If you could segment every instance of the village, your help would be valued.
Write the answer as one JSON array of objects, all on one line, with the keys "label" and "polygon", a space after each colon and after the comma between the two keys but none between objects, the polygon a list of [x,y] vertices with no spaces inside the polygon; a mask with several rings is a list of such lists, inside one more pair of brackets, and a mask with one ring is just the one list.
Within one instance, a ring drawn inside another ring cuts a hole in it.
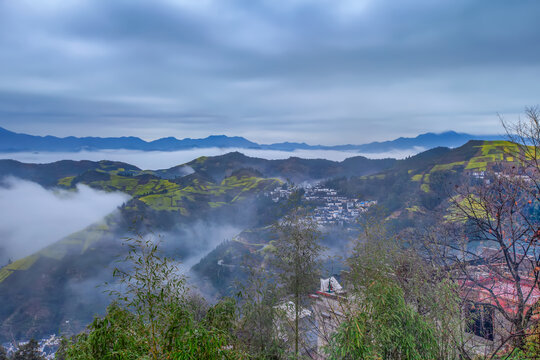
[{"label": "village", "polygon": [[[312,217],[319,225],[344,225],[354,223],[360,214],[366,212],[372,206],[377,204],[377,200],[361,200],[338,195],[337,190],[326,187],[320,184],[312,185],[307,184],[300,187],[304,190],[304,198],[307,203],[313,206]],[[264,194],[269,197],[275,202],[289,198],[295,188],[285,185],[276,188],[270,192]]]}]

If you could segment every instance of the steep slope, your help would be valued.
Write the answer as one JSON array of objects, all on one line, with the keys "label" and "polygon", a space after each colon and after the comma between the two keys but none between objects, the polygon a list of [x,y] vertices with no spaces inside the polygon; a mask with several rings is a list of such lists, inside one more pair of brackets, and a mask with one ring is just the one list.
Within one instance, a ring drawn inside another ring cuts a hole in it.
[{"label": "steep slope", "polygon": [[436,148],[397,162],[392,168],[374,175],[331,180],[327,184],[348,195],[369,194],[379,201],[380,205],[392,213],[406,215],[412,211],[419,211],[432,210],[450,195],[452,185],[460,181],[463,176],[467,177],[482,176],[482,171],[491,169],[498,164],[511,162],[515,161],[515,152],[519,150],[516,145],[506,141],[480,141],[474,140],[456,149]]},{"label": "steep slope", "polygon": [[370,160],[359,157],[340,162],[321,160],[307,160],[295,158],[274,161],[247,157],[239,153],[230,153],[222,156],[203,158],[170,169],[148,171],[120,162],[61,161],[49,164],[26,164],[9,160],[0,160],[0,178],[11,176],[36,182],[48,188],[61,188],[74,191],[80,183],[102,191],[120,191],[130,195],[131,199],[116,212],[100,222],[69,236],[26,258],[20,259],[0,269],[0,338],[5,339],[47,335],[52,332],[78,330],[91,319],[94,314],[103,310],[107,300],[94,286],[109,279],[111,262],[125,250],[120,244],[123,237],[150,230],[165,235],[168,254],[178,259],[189,259],[203,251],[207,252],[224,239],[221,231],[207,232],[208,228],[242,229],[265,226],[282,216],[284,209],[264,194],[289,178],[299,181],[312,181],[339,176],[369,174],[389,168],[396,160]]},{"label": "steep slope", "polygon": [[122,254],[126,249],[120,245],[123,237],[150,230],[158,234],[165,234],[168,252],[176,258],[186,259],[223,238],[208,238],[208,236],[222,236],[206,232],[207,227],[241,228],[256,225],[259,212],[273,205],[260,195],[282,182],[278,180],[249,176],[230,176],[219,182],[204,181],[194,176],[177,183],[148,174],[133,176],[124,174],[125,167],[105,170],[99,164],[81,174],[57,179],[57,185],[71,190],[78,184],[83,184],[106,191],[122,191],[131,195],[132,199],[102,222],[69,236],[26,258],[18,260],[0,269],[0,339],[5,340],[14,338],[22,339],[34,336],[38,337],[59,331],[79,331],[97,313],[103,311],[106,301],[95,286],[110,278],[110,266],[116,257]]},{"label": "steep slope", "polygon": [[203,247],[208,251],[224,240],[223,235],[208,235],[203,231],[212,224],[226,225],[235,229],[263,229],[251,232],[247,231],[210,253],[205,261],[194,267],[200,276],[224,287],[228,286],[225,278],[215,276],[233,271],[234,267],[217,265],[217,260],[224,260],[221,264],[238,266],[242,254],[254,252],[263,256],[271,239],[266,228],[287,210],[263,194],[289,178],[297,182],[327,180],[328,185],[349,196],[362,196],[378,200],[396,220],[411,226],[416,213],[432,209],[445,199],[444,187],[455,177],[463,175],[472,176],[476,172],[489,168],[499,160],[514,161],[510,153],[516,147],[506,142],[469,142],[457,149],[436,148],[404,160],[373,160],[357,157],[338,162],[292,158],[285,160],[267,160],[247,157],[237,152],[215,157],[203,157],[173,168],[156,171],[144,171],[128,164],[112,162],[75,162],[65,161],[49,164],[27,164],[6,160],[0,161],[0,175],[14,176],[38,182],[47,187],[58,187],[74,190],[79,183],[105,191],[121,191],[131,195],[131,200],[100,223],[67,237],[31,256],[0,268],[0,337],[8,339],[15,335],[19,338],[44,335],[61,330],[79,330],[95,313],[103,310],[106,302],[94,287],[108,277],[103,274],[110,274],[110,264],[122,251],[121,238],[135,231],[151,230],[158,234],[165,234],[168,254],[176,258],[187,259]]},{"label": "steep slope", "polygon": [[[335,178],[325,182],[327,186],[336,190],[343,195],[378,200],[380,206],[390,221],[391,229],[398,231],[408,227],[416,227],[421,228],[432,220],[430,212],[446,201],[452,195],[453,185],[463,180],[482,176],[482,171],[496,167],[501,163],[512,163],[516,157],[512,154],[519,150],[515,144],[504,141],[471,141],[461,147],[453,149],[439,147],[396,162],[393,167],[382,172],[373,175]],[[223,295],[228,293],[234,280],[244,276],[242,265],[248,255],[254,266],[267,266],[267,256],[272,246],[273,235],[268,227],[246,230],[230,241],[220,245],[193,267],[194,272],[212,284],[214,289]],[[334,240],[327,243],[330,248],[338,246],[346,252],[344,244],[354,231],[354,224],[346,228],[331,229],[332,232],[343,231],[339,236],[334,236]]]}]

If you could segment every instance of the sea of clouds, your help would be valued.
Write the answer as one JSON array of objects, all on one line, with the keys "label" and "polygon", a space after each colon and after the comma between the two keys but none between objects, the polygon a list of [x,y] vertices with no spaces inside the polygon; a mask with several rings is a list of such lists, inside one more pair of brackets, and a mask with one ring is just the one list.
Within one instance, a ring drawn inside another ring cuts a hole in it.
[{"label": "sea of clouds", "polygon": [[364,156],[372,159],[391,158],[401,159],[418,153],[426,149],[416,147],[405,150],[398,150],[381,153],[362,153],[351,151],[321,150],[306,150],[286,151],[251,149],[221,148],[206,148],[175,151],[168,152],[158,151],[111,150],[71,152],[30,152],[0,153],[0,159],[12,159],[27,163],[48,163],[61,160],[90,160],[94,161],[105,160],[112,160],[124,162],[134,165],[142,169],[154,170],[168,168],[188,162],[200,156],[213,156],[222,155],[234,151],[238,151],[248,156],[262,158],[271,160],[276,159],[286,159],[290,157],[297,157],[309,159],[325,159],[339,161],[356,156]]}]

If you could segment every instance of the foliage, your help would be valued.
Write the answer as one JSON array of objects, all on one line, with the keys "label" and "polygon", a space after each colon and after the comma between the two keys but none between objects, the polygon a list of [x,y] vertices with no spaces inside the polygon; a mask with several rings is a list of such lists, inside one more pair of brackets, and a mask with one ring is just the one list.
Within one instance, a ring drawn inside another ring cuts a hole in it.
[{"label": "foliage", "polygon": [[234,359],[241,355],[233,347],[232,327],[235,316],[235,306],[232,300],[225,300],[209,308],[187,293],[185,286],[185,279],[175,264],[168,259],[160,256],[157,242],[148,237],[138,236],[125,242],[130,250],[121,268],[116,268],[113,274],[121,280],[119,290],[109,291],[117,299],[108,307],[107,314],[101,318],[96,318],[86,331],[65,343],[61,353],[65,359],[81,360],[160,359],[179,359],[222,358]]},{"label": "foliage", "polygon": [[[242,353],[234,349],[232,331],[235,319],[235,302],[231,299],[225,299],[209,309],[202,321],[196,323],[190,313],[185,314],[185,323],[178,326],[176,333],[174,345],[170,352],[172,359],[217,359],[221,358],[228,359],[238,359],[243,357]],[[181,317],[177,319],[182,321]]]},{"label": "foliage", "polygon": [[366,288],[356,310],[346,321],[342,323],[337,332],[332,336],[328,350],[331,359],[390,359],[395,360],[406,359],[410,360],[433,359],[437,357],[438,352],[435,329],[410,306],[405,303],[403,291],[396,285],[379,281]]},{"label": "foliage", "polygon": [[133,312],[141,322],[148,325],[148,346],[155,359],[165,348],[170,347],[166,334],[162,331],[171,327],[174,321],[169,315],[175,314],[177,306],[185,301],[185,279],[181,274],[177,266],[167,258],[161,257],[158,251],[159,242],[151,237],[145,237],[138,235],[137,237],[128,239],[125,243],[130,249],[124,260],[124,268],[115,268],[113,272],[114,276],[120,279],[121,290],[114,290],[110,292],[124,308]]},{"label": "foliage", "polygon": [[540,359],[540,324],[536,324],[531,330],[525,338],[523,348],[519,348],[515,347],[509,351],[504,352],[496,354],[493,354],[492,359],[499,360],[535,360]]},{"label": "foliage", "polygon": [[102,318],[96,318],[88,328],[88,333],[84,332],[80,334],[66,344],[60,352],[65,359],[81,360],[100,359],[108,360],[133,359],[141,358],[149,353],[149,348],[145,338],[146,329],[140,320],[132,313],[120,307],[116,302],[108,307],[106,316]]},{"label": "foliage", "polygon": [[[533,318],[540,304],[529,301],[536,291],[539,281],[537,269],[540,264],[537,241],[539,222],[533,215],[533,208],[539,202],[531,193],[531,183],[523,179],[520,169],[515,167],[510,169],[501,168],[499,172],[486,172],[484,181],[466,184],[456,189],[458,195],[451,199],[451,215],[446,218],[453,220],[438,227],[438,235],[433,238],[434,253],[439,253],[441,265],[453,270],[453,277],[461,280],[469,300],[492,308],[496,316],[504,320],[504,331],[495,328],[496,337],[500,337],[499,343],[510,343],[515,347],[524,349],[524,337],[527,331],[537,321]],[[511,293],[502,293],[498,289],[503,285],[511,289]],[[498,344],[493,352],[498,352]]]},{"label": "foliage", "polygon": [[302,209],[294,209],[291,213],[285,216],[275,227],[278,237],[273,243],[275,249],[274,253],[275,257],[274,265],[278,271],[278,276],[286,292],[290,294],[298,292],[305,295],[311,291],[318,278],[318,269],[320,253],[322,249],[318,242],[320,235],[317,225],[313,220],[305,216]]},{"label": "foliage", "polygon": [[[482,172],[467,172],[472,176],[466,177],[454,189],[449,201],[448,213],[429,234],[432,259],[441,267],[447,269],[450,276],[461,285],[461,294],[466,300],[491,310],[493,314],[492,322],[496,324],[490,332],[494,339],[494,347],[485,349],[487,358],[507,358],[518,359],[536,358],[538,354],[527,335],[537,323],[536,316],[540,307],[540,302],[533,301],[539,282],[540,259],[538,250],[539,222],[537,211],[540,201],[539,194],[539,166],[537,154],[540,143],[540,126],[538,108],[527,109],[526,118],[513,123],[503,121],[508,136],[513,142],[504,141],[476,143],[474,147],[480,149],[466,166],[466,170],[482,170]],[[465,343],[464,349],[478,345],[473,337],[470,345]],[[513,350],[508,354],[508,346]]]},{"label": "foliage", "polygon": [[229,332],[234,313],[234,304],[225,301],[209,309],[202,321],[196,321],[193,314],[180,304],[169,315],[172,325],[166,326],[159,325],[166,337],[163,342],[166,346],[162,347],[157,355],[152,352],[148,325],[143,323],[137,316],[115,304],[109,306],[107,314],[104,318],[96,318],[89,328],[89,332],[81,334],[63,350],[65,359],[84,360],[103,359],[107,360],[136,359],[160,359],[164,358],[183,359],[219,358],[224,355],[233,360],[239,356],[230,346],[231,340]]},{"label": "foliage", "polygon": [[[361,320],[365,326],[386,326],[390,327],[378,331],[396,331],[402,336],[401,341],[408,346],[412,346],[407,338],[409,331],[416,332],[429,331],[429,336],[422,340],[435,342],[428,347],[436,359],[456,359],[459,355],[461,331],[460,301],[457,287],[448,277],[447,273],[427,263],[413,246],[415,241],[407,241],[406,237],[397,237],[389,232],[387,224],[382,217],[382,210],[375,209],[363,218],[361,222],[363,233],[354,246],[352,256],[347,260],[349,271],[346,277],[346,288],[352,292],[351,312],[341,336],[353,336],[349,332],[355,329],[345,327],[357,324]],[[385,316],[389,316],[396,311],[401,311],[404,318],[395,324],[389,322],[372,324]],[[390,301],[386,310],[374,307],[373,301],[384,301]],[[373,310],[388,311],[387,315],[373,314]],[[398,328],[407,320],[412,328]],[[337,346],[340,352],[345,349],[334,340],[333,347]],[[364,341],[376,341],[368,337]],[[371,348],[364,351],[376,351]],[[391,308],[391,303],[398,308]],[[382,356],[377,350],[375,354]],[[419,326],[415,331],[414,326]],[[415,344],[421,347],[425,345]]]},{"label": "foliage", "polygon": [[532,330],[530,335],[527,336],[524,345],[523,349],[514,348],[511,354],[503,356],[502,359],[515,360],[536,360],[540,358],[540,324],[537,324]]}]

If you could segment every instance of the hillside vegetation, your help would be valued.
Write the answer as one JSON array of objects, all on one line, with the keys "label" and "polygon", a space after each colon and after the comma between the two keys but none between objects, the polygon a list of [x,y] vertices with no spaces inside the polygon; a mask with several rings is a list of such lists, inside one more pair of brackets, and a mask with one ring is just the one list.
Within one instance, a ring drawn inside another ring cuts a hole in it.
[{"label": "hillside vegetation", "polygon": [[[112,214],[100,222],[69,236],[26,258],[17,260],[0,269],[0,337],[9,338],[14,334],[20,338],[45,335],[64,329],[68,320],[71,327],[80,328],[105,307],[98,290],[87,291],[103,280],[101,273],[123,251],[120,239],[134,231],[152,230],[156,233],[180,234],[198,221],[211,221],[218,224],[229,224],[248,230],[219,246],[194,267],[195,272],[221,290],[226,289],[238,275],[243,254],[259,253],[262,264],[272,243],[263,229],[281,216],[286,209],[263,195],[288,179],[295,181],[322,181],[342,194],[379,201],[396,228],[421,225],[424,220],[423,214],[445,202],[448,197],[448,186],[464,174],[468,176],[491,167],[497,161],[514,162],[515,145],[507,142],[472,141],[457,149],[436,148],[403,160],[370,160],[358,157],[339,162],[293,158],[285,160],[266,160],[247,157],[237,152],[215,157],[203,157],[173,168],[153,171],[143,170],[128,164],[110,161],[65,161],[49,164],[26,164],[9,160],[0,160],[0,174],[37,182],[48,188],[58,187],[74,191],[80,184],[104,191],[122,191],[132,197],[116,214]],[[192,251],[193,244],[185,240],[187,235],[172,235],[170,251],[178,258],[183,258]],[[228,266],[217,266],[218,259]]]}]

